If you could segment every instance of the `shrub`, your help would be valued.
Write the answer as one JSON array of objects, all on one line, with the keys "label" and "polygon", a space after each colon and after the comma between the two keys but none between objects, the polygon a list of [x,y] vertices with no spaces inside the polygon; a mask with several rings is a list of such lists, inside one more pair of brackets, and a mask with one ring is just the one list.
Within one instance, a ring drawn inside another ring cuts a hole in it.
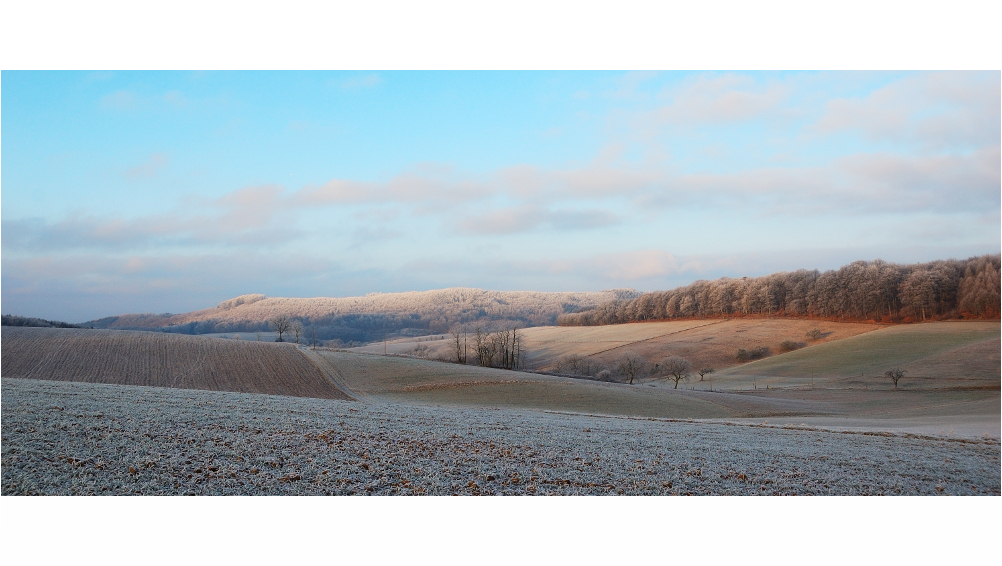
[{"label": "shrub", "polygon": [[806,346],[806,344],[801,342],[791,341],[793,340],[788,340],[780,343],[780,350],[786,352],[795,350]]},{"label": "shrub", "polygon": [[813,340],[818,340],[823,337],[823,333],[819,328],[810,329],[806,334],[807,337]]},{"label": "shrub", "polygon": [[597,373],[596,378],[600,381],[609,382],[613,381],[612,375],[611,371],[607,369],[603,369]]},{"label": "shrub", "polygon": [[766,357],[770,354],[770,349],[767,347],[760,347],[749,350],[739,349],[736,355],[736,359],[742,362],[754,360]]}]

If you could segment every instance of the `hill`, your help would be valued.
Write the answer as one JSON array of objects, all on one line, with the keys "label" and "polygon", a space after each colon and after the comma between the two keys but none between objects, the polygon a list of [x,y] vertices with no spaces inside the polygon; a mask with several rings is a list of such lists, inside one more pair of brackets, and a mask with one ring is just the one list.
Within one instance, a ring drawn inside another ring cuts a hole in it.
[{"label": "hill", "polygon": [[894,264],[880,260],[860,261],[830,271],[800,270],[754,278],[703,280],[673,290],[646,293],[637,298],[616,300],[594,309],[561,315],[557,322],[562,325],[598,325],[640,321],[753,315],[786,316],[881,322],[905,322],[950,319],[998,319],[1000,315],[1000,295],[1002,291],[1002,256],[995,254],[959,260],[950,259],[909,265]]},{"label": "hill", "polygon": [[0,316],[0,325],[5,326],[39,327],[62,328],[81,328],[81,325],[72,324],[60,321],[54,321],[43,319],[8,314]]},{"label": "hill", "polygon": [[806,414],[822,411],[823,407],[809,401],[794,401],[743,397],[739,395],[667,390],[473,366],[443,363],[425,360],[345,352],[318,351],[351,392],[364,400],[425,405],[497,407],[565,411],[594,414],[671,418],[717,418]]},{"label": "hill", "polygon": [[300,321],[322,341],[336,340],[339,344],[368,342],[382,339],[384,335],[413,336],[447,331],[458,324],[516,324],[523,327],[554,324],[559,315],[597,306],[609,301],[640,296],[634,290],[613,290],[598,292],[581,292],[490,291],[466,288],[450,288],[440,290],[398,293],[371,293],[363,297],[329,298],[269,298],[259,294],[242,296],[222,302],[217,307],[181,314],[132,314],[108,317],[83,323],[94,328],[144,330],[160,330],[179,333],[196,334],[267,331],[271,329],[270,320],[282,315]]},{"label": "hill", "polygon": [[2,377],[127,385],[135,385],[337,399],[349,399],[317,364],[293,345],[235,341],[147,332],[15,327],[2,327]]},{"label": "hill", "polygon": [[[883,325],[868,323],[845,323],[788,318],[748,318],[650,322],[597,326],[535,327],[522,330],[525,365],[532,369],[593,376],[604,368],[615,372],[618,360],[628,354],[641,358],[651,366],[671,354],[685,357],[698,367],[711,367],[718,370],[740,364],[735,355],[739,349],[769,348],[772,353],[779,353],[783,342],[789,341],[807,345],[831,342],[880,329]],[[453,344],[448,334],[425,337],[403,338],[388,342],[385,347],[387,353],[418,355],[433,359],[454,359]],[[379,343],[351,349],[360,352],[382,353],[385,345]],[[817,328],[821,335],[817,340],[807,338],[806,333]],[[570,367],[569,362],[577,357],[577,367]]]},{"label": "hill", "polygon": [[909,325],[897,325],[729,368],[714,375],[715,388],[751,388],[754,381],[757,387],[811,386],[824,386],[889,388],[892,383],[882,376],[886,370],[898,366],[906,370],[906,377],[898,384],[901,389],[956,388],[999,388],[1002,377],[1000,362],[1000,322],[937,322]]}]

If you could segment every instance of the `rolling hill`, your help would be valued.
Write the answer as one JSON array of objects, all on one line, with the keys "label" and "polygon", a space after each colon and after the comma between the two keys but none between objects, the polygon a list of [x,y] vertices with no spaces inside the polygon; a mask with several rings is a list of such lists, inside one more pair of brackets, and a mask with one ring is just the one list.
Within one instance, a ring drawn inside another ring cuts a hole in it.
[{"label": "rolling hill", "polygon": [[135,385],[337,399],[350,399],[315,362],[293,345],[217,339],[150,332],[18,327],[2,327],[2,377],[127,385]]},{"label": "rolling hill", "polygon": [[512,323],[523,326],[554,324],[558,315],[597,306],[606,302],[639,296],[638,291],[621,289],[596,292],[489,291],[467,288],[451,288],[440,290],[398,293],[371,293],[363,297],[329,298],[270,298],[260,294],[245,295],[224,301],[215,307],[181,314],[127,314],[88,321],[82,325],[105,329],[157,330],[191,334],[268,331],[272,329],[269,321],[280,315],[301,321],[306,327],[315,327],[317,340],[336,340],[341,343],[374,341],[386,336],[413,336],[446,331],[458,324]]},{"label": "rolling hill", "polygon": [[[594,362],[593,374],[603,367],[614,369],[620,357],[627,354],[638,356],[651,365],[670,355],[679,355],[691,360],[695,366],[720,369],[738,365],[737,350],[766,347],[777,353],[785,340],[820,345],[880,329],[883,325],[862,323],[844,323],[786,318],[748,318],[652,322],[599,326],[551,326],[527,328],[521,331],[527,367],[540,370],[557,371],[561,362],[570,356],[586,357]],[[385,347],[387,353],[418,355],[433,359],[454,358],[452,337],[447,334],[427,337],[403,338],[388,342]],[[358,352],[383,353],[384,344],[377,343],[350,349]],[[805,334],[812,329],[821,330],[821,339],[809,340]]]},{"label": "rolling hill", "polygon": [[814,386],[871,387],[889,387],[889,381],[882,376],[886,370],[898,365],[907,371],[907,377],[898,384],[902,388],[936,388],[981,387],[999,388],[1002,371],[1000,367],[1000,322],[939,322],[885,327],[872,332],[818,345],[729,368],[714,375],[715,386],[719,388],[747,388],[754,382],[757,387],[811,386],[813,376]]}]

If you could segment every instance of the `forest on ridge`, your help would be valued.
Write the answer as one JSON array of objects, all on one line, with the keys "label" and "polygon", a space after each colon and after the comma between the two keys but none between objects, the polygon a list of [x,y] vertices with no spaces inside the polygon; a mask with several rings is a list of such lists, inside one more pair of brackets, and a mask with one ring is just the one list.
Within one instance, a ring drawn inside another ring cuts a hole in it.
[{"label": "forest on ridge", "polygon": [[953,259],[906,265],[891,263],[881,260],[853,262],[836,270],[800,270],[753,278],[704,280],[671,290],[645,293],[636,298],[611,301],[593,309],[561,314],[556,320],[559,325],[600,325],[644,321],[753,315],[811,317],[849,321],[900,322],[952,319],[992,319],[1000,316],[1000,253],[959,260]]}]

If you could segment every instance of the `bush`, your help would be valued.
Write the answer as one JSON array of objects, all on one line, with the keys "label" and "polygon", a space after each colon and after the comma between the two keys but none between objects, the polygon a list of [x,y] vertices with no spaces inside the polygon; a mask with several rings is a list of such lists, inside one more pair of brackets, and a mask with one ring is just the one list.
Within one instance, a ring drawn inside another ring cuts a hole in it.
[{"label": "bush", "polygon": [[611,371],[607,369],[603,369],[597,373],[596,378],[600,381],[609,382],[613,381],[612,375]]},{"label": "bush", "polygon": [[801,342],[791,341],[793,340],[788,340],[780,343],[780,350],[786,352],[795,350],[806,346],[806,344]]},{"label": "bush", "polygon": [[810,329],[806,334],[807,337],[813,340],[818,340],[823,337],[824,333],[818,328]]},{"label": "bush", "polygon": [[754,360],[768,356],[771,350],[767,347],[759,347],[749,350],[739,349],[736,356],[737,360],[742,362]]}]

